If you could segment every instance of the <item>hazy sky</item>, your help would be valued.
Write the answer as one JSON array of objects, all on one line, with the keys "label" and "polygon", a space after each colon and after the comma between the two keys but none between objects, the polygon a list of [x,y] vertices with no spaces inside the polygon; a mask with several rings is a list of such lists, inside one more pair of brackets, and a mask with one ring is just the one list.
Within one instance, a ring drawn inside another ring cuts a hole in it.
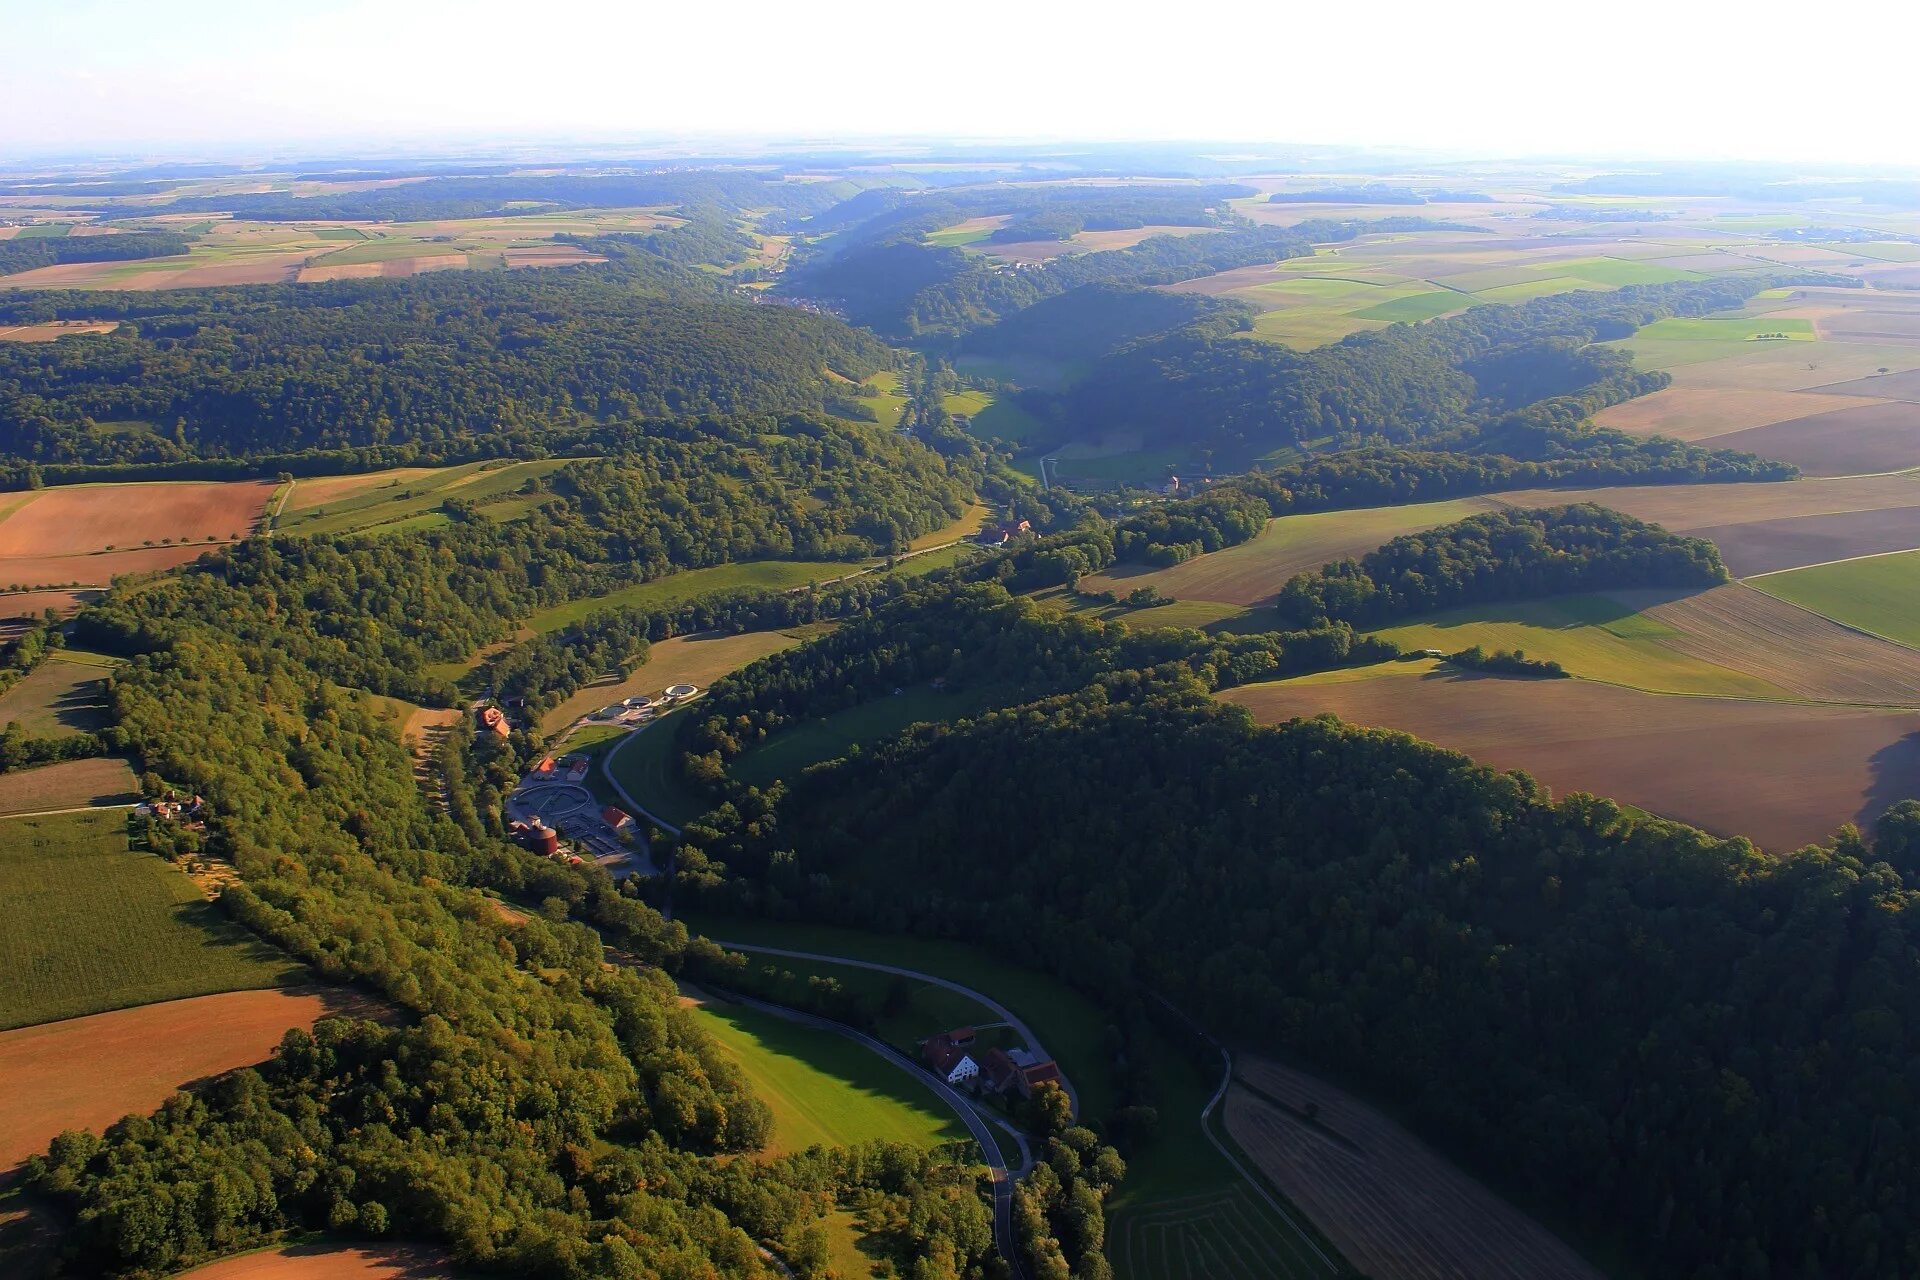
[{"label": "hazy sky", "polygon": [[1903,69],[1920,37],[1920,1],[1843,0],[1825,5],[1626,0],[1576,6],[1561,0],[1389,0],[1167,4],[893,0],[697,0],[555,3],[417,0],[0,0],[0,160],[69,149],[132,152],[291,148],[358,140],[416,142],[509,136],[590,142],[640,134],[1228,139],[1401,145],[1478,153],[1767,158],[1920,166],[1920,139]]}]

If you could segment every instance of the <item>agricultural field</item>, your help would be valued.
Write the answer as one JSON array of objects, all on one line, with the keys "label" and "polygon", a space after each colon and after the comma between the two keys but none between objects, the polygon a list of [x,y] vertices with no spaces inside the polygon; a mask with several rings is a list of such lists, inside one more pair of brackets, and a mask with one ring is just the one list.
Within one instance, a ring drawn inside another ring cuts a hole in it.
[{"label": "agricultural field", "polygon": [[108,585],[116,575],[164,570],[194,560],[207,549],[249,535],[260,522],[275,487],[270,481],[91,484],[0,494],[0,583],[16,588]]},{"label": "agricultural field", "polygon": [[1286,516],[1269,521],[1265,529],[1250,541],[1164,569],[1122,565],[1080,581],[1085,591],[1111,590],[1121,595],[1148,586],[1179,601],[1205,601],[1244,608],[1269,603],[1291,576],[1316,569],[1336,559],[1361,556],[1395,537],[1436,527],[1493,508],[1492,499],[1470,498],[1438,502]]},{"label": "agricultural field", "polygon": [[[630,697],[653,694],[673,684],[689,683],[705,690],[716,679],[761,658],[793,646],[828,629],[811,627],[739,633],[706,632],[674,637],[650,645],[648,660],[623,681],[612,674],[578,691],[543,717],[540,726],[543,733],[554,734],[593,710]],[[0,699],[0,714],[4,714],[4,701]]]},{"label": "agricultural field", "polygon": [[105,679],[115,663],[110,659],[97,659],[92,655],[50,657],[0,696],[0,726],[15,722],[30,736],[55,737],[95,731],[109,724],[109,709],[106,702]]},{"label": "agricultural field", "polygon": [[1324,1082],[1272,1061],[1242,1054],[1235,1063],[1236,1082],[1226,1100],[1226,1129],[1272,1183],[1311,1217],[1359,1272],[1378,1280],[1424,1280],[1444,1276],[1471,1276],[1483,1280],[1600,1280],[1602,1274],[1558,1238],[1372,1108]]},{"label": "agricultural field", "polygon": [[[0,1075],[9,1085],[0,1095],[0,1176],[45,1147],[59,1133],[70,1128],[100,1132],[126,1114],[151,1112],[182,1086],[267,1059],[290,1027],[309,1028],[323,1016],[369,1016],[377,1007],[365,998],[334,988],[239,990],[172,1000],[0,1032]],[[88,1062],[94,1070],[74,1072],[75,1062]]]},{"label": "agricultural field", "polygon": [[43,343],[74,335],[109,333],[118,328],[118,321],[49,321],[35,324],[6,326],[0,324],[0,342]]},{"label": "agricultural field", "polygon": [[1770,574],[1749,580],[1753,588],[1849,627],[1908,646],[1920,647],[1920,551],[1907,551],[1891,554],[1875,555]]},{"label": "agricultural field", "polygon": [[0,936],[0,965],[11,979],[0,987],[0,1028],[14,1028],[191,996],[282,985],[298,977],[300,967],[227,920],[186,875],[154,855],[131,848],[124,811],[11,818],[0,825],[0,898],[8,903],[9,928]]},{"label": "agricultural field", "polygon": [[314,1243],[281,1246],[222,1259],[180,1274],[175,1280],[453,1280],[461,1274],[438,1248],[415,1244],[384,1244],[380,1245]]},{"label": "agricultural field", "polygon": [[[662,716],[645,726],[612,741],[604,748],[607,770],[634,799],[657,818],[679,827],[703,814],[710,806],[704,799],[688,791],[680,782],[674,768],[676,753],[675,736],[682,710]],[[601,767],[596,758],[595,776]]]},{"label": "agricultural field", "polygon": [[1675,384],[1653,395],[1606,409],[1596,420],[1629,432],[1662,434],[1791,462],[1809,476],[1869,475],[1920,467],[1920,407],[1904,389],[1914,384],[1920,364],[1920,292],[1881,289],[1795,288],[1766,291],[1740,312],[1714,317],[1664,319],[1612,344],[1630,351],[1642,367],[1668,370]]},{"label": "agricultural field", "polygon": [[812,764],[846,755],[853,746],[871,744],[893,736],[915,723],[949,721],[976,714],[1004,701],[1010,691],[998,686],[942,691],[919,685],[890,696],[878,698],[781,731],[736,759],[728,770],[736,780],[764,789],[777,780],[791,780]]},{"label": "agricultural field", "polygon": [[967,432],[979,438],[1003,440],[1017,445],[1033,434],[1040,425],[1032,415],[1008,398],[976,389],[946,393],[942,404],[951,415],[965,419]]},{"label": "agricultural field", "polygon": [[613,608],[668,607],[714,593],[747,590],[785,591],[833,581],[862,571],[863,564],[847,561],[757,560],[683,571],[613,591],[605,595],[576,600],[535,612],[525,623],[534,633],[544,633],[574,625],[594,613]]},{"label": "agricultural field", "polygon": [[1220,695],[1267,724],[1329,712],[1353,723],[1395,729],[1464,753],[1495,769],[1524,769],[1556,792],[1588,791],[1725,836],[1745,835],[1769,851],[1785,852],[1828,837],[1845,821],[1867,826],[1888,805],[1907,796],[1920,759],[1920,712],[1908,709],[1657,694],[1579,679],[1539,680],[1468,675],[1444,669],[1422,673],[1389,662],[1370,669],[1378,678],[1307,684],[1283,681],[1245,686]]},{"label": "agricultural field", "polygon": [[547,459],[534,461],[469,463],[445,468],[407,468],[356,475],[295,479],[273,521],[275,532],[304,535],[380,532],[448,523],[441,506],[451,498],[474,502],[479,515],[495,520],[509,520],[531,513],[542,495],[522,493],[529,482],[553,473],[570,459]]},{"label": "agricultural field", "polygon": [[0,773],[0,816],[31,814],[60,809],[130,805],[139,799],[138,782],[128,761],[114,756],[68,761]]},{"label": "agricultural field", "polygon": [[966,1128],[917,1076],[838,1034],[793,1023],[778,1016],[732,1003],[708,999],[692,1006],[694,1017],[744,1072],[754,1095],[767,1103],[773,1114],[774,1130],[766,1152],[775,1156],[816,1145],[845,1146],[878,1139],[927,1146],[968,1139]]},{"label": "agricultural field", "polygon": [[[178,228],[196,237],[184,256],[46,266],[0,278],[0,287],[140,290],[405,276],[442,269],[503,269],[597,263],[605,259],[554,239],[559,234],[596,235],[654,229],[678,224],[681,220],[657,209],[571,211],[551,214],[396,223],[289,223],[220,218],[186,222]],[[20,231],[49,234],[68,231],[68,224],[39,224]],[[91,223],[72,224],[73,234],[85,233]]]}]

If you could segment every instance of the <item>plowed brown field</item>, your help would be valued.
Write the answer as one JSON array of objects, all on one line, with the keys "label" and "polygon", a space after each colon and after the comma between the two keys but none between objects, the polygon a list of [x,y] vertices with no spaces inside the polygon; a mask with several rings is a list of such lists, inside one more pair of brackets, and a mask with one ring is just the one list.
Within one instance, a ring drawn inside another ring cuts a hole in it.
[{"label": "plowed brown field", "polygon": [[[1372,1108],[1318,1080],[1271,1061],[1243,1054],[1235,1063],[1236,1084],[1227,1095],[1227,1130],[1267,1176],[1325,1232],[1359,1271],[1378,1280],[1598,1280],[1601,1274],[1559,1239]],[[1317,1109],[1307,1121],[1308,1103]]]},{"label": "plowed brown field", "polygon": [[57,1133],[74,1128],[101,1131],[128,1113],[150,1113],[183,1085],[267,1059],[288,1028],[309,1027],[328,1014],[369,1016],[379,1008],[364,998],[336,989],[267,989],[207,995],[0,1032],[0,1076],[8,1085],[0,1094],[0,1172],[43,1150]]},{"label": "plowed brown field", "polygon": [[1597,424],[1638,434],[1657,434],[1688,441],[1704,440],[1751,428],[1879,402],[1852,396],[1766,389],[1726,389],[1677,386],[1615,405],[1594,416]]},{"label": "plowed brown field", "polygon": [[425,1245],[299,1245],[252,1253],[211,1263],[182,1274],[177,1280],[444,1280],[456,1274],[441,1251]]},{"label": "plowed brown field", "polygon": [[1845,476],[1897,471],[1920,466],[1920,405],[1892,401],[1884,403],[1860,403],[1838,410],[1749,428],[1714,437],[1712,446],[1748,452],[1794,464],[1809,476]]},{"label": "plowed brown field", "polygon": [[1727,836],[1745,835],[1769,850],[1784,851],[1827,838],[1842,823],[1868,824],[1887,806],[1910,795],[1920,770],[1920,712],[1653,694],[1574,679],[1545,681],[1437,673],[1326,684],[1271,683],[1242,687],[1221,695],[1269,724],[1329,711],[1356,724],[1392,728],[1462,752],[1495,769],[1524,769],[1558,793],[1586,790]]}]

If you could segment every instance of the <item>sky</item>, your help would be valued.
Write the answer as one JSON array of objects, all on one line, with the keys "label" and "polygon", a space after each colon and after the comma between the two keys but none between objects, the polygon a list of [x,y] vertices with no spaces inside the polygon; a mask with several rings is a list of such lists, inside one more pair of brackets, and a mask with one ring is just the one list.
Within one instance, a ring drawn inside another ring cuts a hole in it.
[{"label": "sky", "polygon": [[360,145],[406,147],[516,140],[589,144],[639,138],[758,139],[937,136],[977,139],[1155,139],[1399,146],[1460,155],[1764,159],[1920,168],[1920,138],[1899,63],[1875,70],[1875,49],[1911,54],[1920,35],[1920,3],[1850,0],[1825,5],[1628,0],[1581,6],[1558,0],[1367,0],[1363,3],[1215,0],[1204,3],[804,0],[498,2],[425,0],[0,0],[0,162],[58,154],[257,156]]}]

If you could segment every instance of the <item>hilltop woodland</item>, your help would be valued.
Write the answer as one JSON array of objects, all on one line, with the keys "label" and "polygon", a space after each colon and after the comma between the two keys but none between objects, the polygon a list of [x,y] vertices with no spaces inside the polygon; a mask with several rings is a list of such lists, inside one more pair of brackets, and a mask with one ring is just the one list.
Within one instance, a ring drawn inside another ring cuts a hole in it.
[{"label": "hilltop woodland", "polygon": [[1426,532],[1400,536],[1359,560],[1340,560],[1318,571],[1294,576],[1281,590],[1275,604],[1282,616],[1301,622],[1335,620],[1363,626],[1465,604],[1628,587],[1708,587],[1730,580],[1717,548],[1707,540],[1683,537],[1590,502],[1548,509],[1489,512]]},{"label": "hilltop woodland", "polygon": [[0,276],[66,263],[113,261],[183,255],[188,252],[191,240],[177,232],[125,232],[107,236],[17,238],[0,241]]},{"label": "hilltop woodland", "polygon": [[[0,344],[0,448],[12,459],[49,463],[146,463],[362,450],[378,465],[543,452],[600,444],[602,428],[647,420],[821,409],[828,368],[857,382],[892,362],[883,345],[829,317],[731,300],[705,276],[669,261],[683,241],[696,259],[710,252],[710,238],[699,230],[579,241],[611,261],[590,267],[511,272],[444,272],[406,279],[158,292],[33,293],[0,300],[0,324],[56,319],[120,320],[116,332],[47,344]],[[143,424],[145,429],[102,431],[100,423]]]},{"label": "hilltop woodland", "polygon": [[[1148,991],[1171,1000],[1220,1034],[1300,1059],[1398,1100],[1419,1129],[1653,1274],[1709,1278],[1920,1275],[1920,1234],[1906,1193],[1920,1122],[1901,1082],[1920,1048],[1920,997],[1905,976],[1920,957],[1920,884],[1910,880],[1920,805],[1892,810],[1871,848],[1852,832],[1782,859],[1585,796],[1554,803],[1525,775],[1497,773],[1402,735],[1317,720],[1264,729],[1206,693],[1239,677],[1219,640],[1160,631],[1162,651],[1109,625],[1046,615],[987,586],[884,606],[858,641],[787,651],[721,683],[692,747],[727,754],[728,743],[906,677],[994,680],[993,660],[974,656],[984,638],[1018,632],[1010,657],[1040,650],[1099,672],[1077,688],[955,724],[921,726],[762,794],[732,784],[726,801],[685,833],[678,892],[714,906],[980,942],[1049,969],[1128,1019],[1153,1016]],[[1297,642],[1278,641],[1279,670]]]}]

